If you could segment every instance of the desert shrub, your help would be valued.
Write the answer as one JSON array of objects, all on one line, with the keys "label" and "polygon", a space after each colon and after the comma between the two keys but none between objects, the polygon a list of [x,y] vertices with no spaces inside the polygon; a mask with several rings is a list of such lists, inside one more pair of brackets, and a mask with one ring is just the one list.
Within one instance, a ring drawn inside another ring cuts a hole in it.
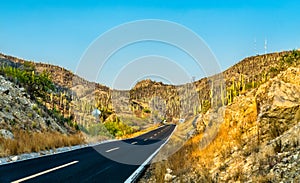
[{"label": "desert shrub", "polygon": [[211,108],[211,105],[209,100],[204,100],[206,101],[203,101],[201,112],[204,114]]},{"label": "desert shrub", "polygon": [[134,132],[133,128],[121,122],[122,121],[115,122],[107,121],[109,122],[105,122],[104,125],[109,132],[111,134],[116,137],[119,137],[125,135],[130,134]]},{"label": "desert shrub", "polygon": [[[100,124],[94,124],[88,127],[86,130],[86,133],[92,136],[109,136],[107,137],[111,136],[111,135],[104,125],[99,123]],[[84,130],[82,131],[85,131],[85,129],[82,128],[82,126],[79,128]]]},{"label": "desert shrub", "polygon": [[151,110],[146,108],[144,108],[143,111],[145,113],[151,113]]},{"label": "desert shrub", "polygon": [[273,149],[275,153],[279,153],[282,152],[282,141],[281,140],[277,140],[277,142],[276,140],[273,146]]},{"label": "desert shrub", "polygon": [[298,61],[299,63],[300,57],[300,51],[294,50],[290,53],[288,53],[284,55],[281,59],[280,66],[282,68],[284,68],[297,64]]}]

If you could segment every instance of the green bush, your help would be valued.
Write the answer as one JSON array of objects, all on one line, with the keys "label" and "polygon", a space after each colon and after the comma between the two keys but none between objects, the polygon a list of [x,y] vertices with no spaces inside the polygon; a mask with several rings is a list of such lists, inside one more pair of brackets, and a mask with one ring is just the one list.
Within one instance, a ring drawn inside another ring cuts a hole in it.
[{"label": "green bush", "polygon": [[26,66],[26,64],[25,63],[24,68],[17,68],[9,66],[4,66],[0,68],[0,74],[4,75],[5,76],[9,79],[17,84],[21,85],[23,87],[27,90],[29,94],[33,95],[35,97],[40,97],[45,99],[48,93],[52,90],[54,90],[54,85],[50,78],[50,77],[49,73],[45,72],[43,72],[39,74],[35,73],[34,68],[33,66]]},{"label": "green bush", "polygon": [[33,117],[33,113],[29,112],[28,111],[27,115],[30,119],[31,118]]},{"label": "green bush", "polygon": [[32,107],[33,110],[37,112],[38,111],[38,107],[35,103]]},{"label": "green bush", "polygon": [[109,122],[105,122],[104,125],[109,132],[111,134],[116,137],[119,137],[124,135],[133,133],[134,132],[133,128],[119,121],[117,122],[113,122],[107,121]]},{"label": "green bush", "polygon": [[144,108],[143,111],[145,113],[151,113],[151,110],[147,108]]},{"label": "green bush", "polygon": [[284,65],[290,66],[297,63],[300,59],[300,51],[294,50],[290,53],[288,53],[282,57],[281,61],[280,65],[281,63],[281,67],[284,67]]},{"label": "green bush", "polygon": [[84,126],[80,124],[78,125],[77,125],[79,130],[87,134],[89,134],[89,133],[88,129]]},{"label": "green bush", "polygon": [[277,73],[278,72],[278,68],[274,67],[271,67],[269,72],[273,73]]},{"label": "green bush", "polygon": [[[245,90],[252,89],[253,85],[252,82],[249,82],[245,84]],[[255,85],[254,84],[254,86],[255,86]]]},{"label": "green bush", "polygon": [[90,126],[89,125],[88,129],[86,129],[82,126],[79,126],[79,129],[92,136],[96,136],[100,135],[101,136],[105,136],[109,137],[112,136],[103,124],[94,124]]},{"label": "green bush", "polygon": [[204,114],[211,108],[211,105],[209,100],[204,100],[206,101],[203,101],[201,112]]},{"label": "green bush", "polygon": [[32,128],[37,128],[37,122],[32,122]]}]

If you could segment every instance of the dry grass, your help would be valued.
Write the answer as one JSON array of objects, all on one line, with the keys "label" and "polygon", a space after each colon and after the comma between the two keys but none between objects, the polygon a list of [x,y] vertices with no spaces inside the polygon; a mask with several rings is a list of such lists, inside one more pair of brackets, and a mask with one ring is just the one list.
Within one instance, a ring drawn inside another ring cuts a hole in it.
[{"label": "dry grass", "polygon": [[[156,182],[164,182],[164,176],[166,172],[166,168],[172,169],[175,175],[184,175],[186,172],[185,166],[186,168],[190,162],[188,156],[190,156],[188,151],[195,148],[190,146],[196,145],[195,141],[200,141],[196,138],[192,138],[189,140],[187,140],[187,134],[193,129],[192,124],[194,118],[185,120],[187,122],[177,124],[176,130],[175,131],[166,145],[162,148],[158,154],[154,159],[153,162],[157,162],[151,165],[151,173],[154,177]],[[177,149],[182,148],[179,150]]]},{"label": "dry grass", "polygon": [[[190,140],[187,144],[188,145],[193,148],[192,151],[191,161],[197,160],[198,168],[199,172],[204,173],[208,171],[201,171],[203,164],[204,166],[211,170],[218,167],[216,160],[220,162],[226,162],[226,159],[230,157],[235,150],[240,149],[245,146],[246,143],[252,142],[251,139],[257,134],[248,133],[247,129],[253,128],[256,124],[255,122],[257,117],[256,103],[252,103],[246,110],[243,114],[244,114],[244,122],[239,122],[233,123],[234,119],[226,113],[224,119],[226,120],[218,126],[217,125],[217,129],[213,129],[205,133],[208,133],[204,136],[201,134],[197,136]],[[200,148],[199,145],[205,138],[205,136],[213,136],[217,133],[214,139],[207,144],[205,148]],[[238,179],[241,179],[240,175],[242,171],[236,171],[237,175]],[[257,143],[253,142],[253,146],[257,147]],[[254,151],[254,148],[250,147],[249,148]],[[246,142],[245,137],[247,140]]]},{"label": "dry grass", "polygon": [[[234,119],[230,118],[225,114],[225,121],[220,124],[216,123],[212,126],[205,130],[205,132],[196,135],[186,141],[182,140],[187,129],[193,125],[187,124],[178,125],[177,128],[178,132],[175,132],[170,141],[162,150],[163,151],[165,147],[171,147],[173,140],[177,146],[179,143],[179,139],[184,142],[185,142],[181,149],[167,158],[167,163],[163,163],[169,168],[173,170],[174,174],[180,177],[184,177],[186,173],[192,169],[196,170],[198,175],[197,181],[202,182],[211,182],[215,181],[213,170],[226,171],[221,169],[227,169],[228,165],[225,163],[231,157],[233,152],[240,149],[250,142],[245,139],[255,139],[255,134],[247,132],[248,128],[255,127],[256,123],[255,122],[257,113],[256,112],[256,107],[254,104],[244,117],[244,122],[233,122]],[[232,174],[229,178],[236,181],[245,179],[242,167],[238,167],[233,170]],[[257,141],[255,140],[249,149],[253,152],[249,152],[250,154],[254,152],[255,146],[257,148]],[[163,175],[158,172],[153,172],[157,180],[161,180]],[[163,165],[157,163],[153,168],[158,171]],[[243,128],[243,126],[247,126],[247,129]],[[180,132],[180,135],[176,134]]]},{"label": "dry grass", "polygon": [[275,179],[275,177],[271,175],[260,175],[256,177],[254,177],[253,182],[264,183],[276,182]]},{"label": "dry grass", "polygon": [[15,138],[13,140],[0,138],[0,157],[8,156],[11,155],[15,155],[23,153],[38,152],[42,150],[46,150],[53,149],[61,147],[82,144],[84,143],[84,139],[82,135],[80,133],[71,135],[67,135],[56,132],[27,132],[22,130],[20,131],[15,131],[14,134]]},{"label": "dry grass", "polygon": [[[196,157],[201,157],[201,161],[207,165],[210,165],[214,163],[212,161],[216,153],[218,155],[223,159],[226,159],[230,154],[231,148],[232,150],[232,142],[236,142],[236,140],[241,138],[237,138],[238,134],[238,132],[231,130],[235,128],[230,128],[224,123],[220,126],[218,134],[216,136],[204,149],[200,149],[199,147],[194,150],[193,156]],[[199,143],[203,139],[199,139],[199,137],[195,138],[200,140],[197,142],[198,141],[193,139],[194,143]],[[230,136],[230,132],[234,132],[235,135]],[[210,133],[214,133],[216,132],[212,132]]]},{"label": "dry grass", "polygon": [[[202,178],[201,181],[212,182],[212,172],[209,171],[219,167],[221,169],[217,163],[216,165],[216,159],[220,162],[226,162],[226,159],[230,157],[235,149],[241,149],[246,143],[243,136],[251,134],[246,134],[245,130],[241,128],[240,124],[229,121],[224,121],[222,124],[218,124],[214,127],[212,127],[203,134],[199,134],[188,140],[182,148],[168,159],[168,163],[170,167],[174,171],[176,175],[183,175],[185,170],[190,170],[191,167],[195,168]],[[247,116],[247,125],[255,126],[254,122],[256,113],[249,112]],[[237,181],[238,180],[243,180],[243,172],[241,168],[237,168],[235,173],[232,178]]]},{"label": "dry grass", "polygon": [[154,168],[153,172],[155,177],[155,182],[162,183],[160,182],[164,182],[164,178],[166,171],[167,166],[165,161],[157,163],[154,164]]}]

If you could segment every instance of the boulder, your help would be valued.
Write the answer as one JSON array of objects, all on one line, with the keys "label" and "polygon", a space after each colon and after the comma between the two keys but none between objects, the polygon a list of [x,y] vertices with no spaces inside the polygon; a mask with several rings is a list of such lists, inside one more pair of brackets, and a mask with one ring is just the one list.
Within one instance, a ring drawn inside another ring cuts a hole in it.
[{"label": "boulder", "polygon": [[171,181],[175,178],[177,177],[174,175],[172,175],[168,173],[166,173],[164,179],[166,182],[170,182]]},{"label": "boulder", "polygon": [[13,133],[7,130],[3,129],[1,129],[0,132],[0,134],[3,138],[8,139],[14,139],[14,137]]},{"label": "boulder", "polygon": [[11,162],[12,161],[16,161],[19,160],[19,157],[17,156],[12,156],[14,157],[10,157]]}]

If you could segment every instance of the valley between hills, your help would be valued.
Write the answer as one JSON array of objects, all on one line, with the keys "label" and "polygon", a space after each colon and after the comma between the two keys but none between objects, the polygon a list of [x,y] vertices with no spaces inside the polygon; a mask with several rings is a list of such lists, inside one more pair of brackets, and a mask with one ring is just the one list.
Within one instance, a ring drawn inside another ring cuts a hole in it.
[{"label": "valley between hills", "polygon": [[167,144],[156,157],[163,159],[150,165],[138,182],[300,182],[300,122],[300,51],[294,50],[249,57],[244,59],[221,73],[188,84],[175,86],[149,80],[141,80],[129,91],[114,90],[100,84],[88,81],[61,67],[48,64],[30,61],[2,54],[0,56],[0,143],[0,157],[7,157],[24,153],[36,152],[115,138],[119,139],[132,137],[155,128],[164,122],[177,124],[177,129]]}]

